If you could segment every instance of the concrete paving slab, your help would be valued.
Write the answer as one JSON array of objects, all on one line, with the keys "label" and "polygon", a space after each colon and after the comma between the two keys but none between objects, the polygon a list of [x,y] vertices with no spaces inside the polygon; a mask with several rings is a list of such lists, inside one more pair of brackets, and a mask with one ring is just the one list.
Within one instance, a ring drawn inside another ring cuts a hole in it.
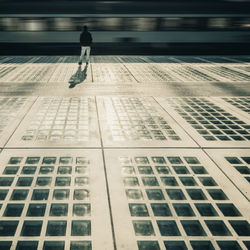
[{"label": "concrete paving slab", "polygon": [[[0,62],[0,93],[6,95],[46,95],[50,95],[52,86],[56,93],[63,96],[72,95],[82,95],[131,94],[142,91],[147,95],[161,96],[174,96],[205,95],[209,96],[236,95],[249,95],[249,75],[246,70],[239,69],[239,67],[248,67],[248,62],[244,63],[231,57],[216,57],[219,63],[205,57],[161,56],[92,56],[87,70],[82,66],[80,77],[78,77],[78,56],[48,56],[20,57],[11,56],[2,58]],[[70,82],[74,82],[74,88],[68,89]],[[140,85],[143,84],[143,90]],[[245,59],[248,57],[241,57]]]},{"label": "concrete paving slab", "polygon": [[19,124],[28,111],[35,101],[37,97],[8,97],[0,96],[0,147],[4,147],[4,146]]},{"label": "concrete paving slab", "polygon": [[91,56],[90,58],[90,62],[94,64],[97,63],[118,63],[118,65],[121,61],[121,56],[110,56],[104,55],[106,56]]},{"label": "concrete paving slab", "polygon": [[250,120],[250,97],[223,97],[219,98],[215,98],[224,102],[224,105],[227,105],[231,107],[229,108],[235,110],[235,112],[240,112],[243,116],[247,116]]},{"label": "concrete paving slab", "polygon": [[187,147],[197,147],[197,145],[159,105],[150,97],[126,97],[128,96],[119,97],[113,96],[115,97],[98,97],[97,99],[98,111],[103,143],[104,147],[183,147],[184,145]]},{"label": "concrete paving slab", "polygon": [[2,63],[8,60],[8,57],[6,56],[0,56],[0,62]]},{"label": "concrete paving slab", "polygon": [[208,63],[210,61],[205,60],[201,57],[197,56],[191,56],[193,57],[187,56],[174,56],[176,57],[172,57],[175,62],[184,63],[191,65],[200,64]]},{"label": "concrete paving slab", "polygon": [[25,67],[18,71],[17,74],[8,77],[8,79],[5,78],[4,81],[13,82],[39,82],[43,83],[48,82],[53,72],[55,71],[56,67],[54,64],[53,66],[46,64],[33,64]]},{"label": "concrete paving slab", "polygon": [[27,115],[27,116],[18,128],[8,143],[6,147],[42,147],[46,148],[61,147],[100,147],[100,142],[96,106],[94,97],[40,97]]},{"label": "concrete paving slab", "polygon": [[108,63],[92,63],[91,65],[93,77],[93,82],[102,84],[109,83],[135,83],[137,82],[133,76],[127,69],[126,67],[121,64],[113,63],[114,64]]},{"label": "concrete paving slab", "polygon": [[191,97],[187,98],[155,98],[164,108],[186,131],[201,147],[249,147],[250,133],[249,127],[250,123],[250,120],[243,116],[234,112],[227,107],[215,102],[213,99],[204,97]]},{"label": "concrete paving slab", "polygon": [[247,249],[243,242],[249,240],[249,229],[240,232],[240,228],[248,227],[248,222],[250,213],[249,202],[210,159],[200,150],[183,150],[168,149],[162,150],[152,149],[128,150],[106,149],[105,157],[110,193],[110,199],[117,245],[117,249],[166,249],[170,246],[174,249],[196,249],[196,247],[219,249],[226,245],[230,250],[236,245],[243,249]]},{"label": "concrete paving slab", "polygon": [[[250,63],[250,57],[248,56],[230,56],[226,57],[233,61],[236,62],[240,63],[241,64],[246,64]],[[225,57],[224,55],[223,57]]]},{"label": "concrete paving slab", "polygon": [[7,75],[8,74],[12,72],[13,74],[13,72],[17,67],[12,66],[14,67],[8,66],[2,66],[1,64],[0,71],[0,79]]},{"label": "concrete paving slab", "polygon": [[[145,57],[148,62],[161,63],[176,63],[176,60],[174,56],[147,56]],[[142,60],[141,62],[143,62]]]},{"label": "concrete paving slab", "polygon": [[17,64],[21,66],[23,64],[27,64],[25,63],[31,62],[35,59],[33,58],[37,58],[38,57],[30,56],[7,56],[9,57],[5,57],[3,61],[0,62],[3,63],[7,65],[12,64]]},{"label": "concrete paving slab", "polygon": [[249,193],[250,187],[250,150],[248,149],[231,149],[230,152],[228,150],[222,149],[208,149],[206,150],[205,150],[208,154],[215,162],[223,172],[234,184],[248,199],[250,202],[250,191]]},{"label": "concrete paving slab", "polygon": [[189,64],[184,64],[176,63],[175,65],[171,64],[172,65],[161,64],[160,67],[163,67],[170,72],[172,72],[169,74],[174,74],[178,77],[175,79],[180,79],[182,83],[183,82],[208,82],[217,82],[221,80],[217,78],[216,78],[210,74],[207,74],[209,73],[203,71],[201,66],[197,65],[194,66],[194,65],[189,66]]},{"label": "concrete paving slab", "polygon": [[165,82],[175,82],[179,80],[178,77],[176,81],[176,76],[171,73],[163,68],[161,64],[160,68],[157,64],[151,63],[140,63],[136,62],[136,63],[131,62],[133,63],[128,62],[130,63],[124,63],[125,66],[138,82],[143,83]]},{"label": "concrete paving slab", "polygon": [[32,63],[47,64],[53,64],[61,62],[64,58],[60,56],[40,56]]},{"label": "concrete paving slab", "polygon": [[[248,249],[250,242],[249,217],[250,213],[249,198],[249,152],[250,148],[249,87],[250,56],[91,56],[86,73],[83,65],[78,76],[78,56],[6,56],[0,58],[0,125],[0,166],[0,250],[59,248],[66,250],[81,249],[133,250],[186,249]],[[69,88],[69,80],[76,84]]]},{"label": "concrete paving slab", "polygon": [[[0,196],[2,201],[0,213],[1,217],[0,226],[0,248],[4,250],[4,242],[8,241],[11,246],[11,250],[22,248],[27,249],[31,248],[42,249],[49,246],[55,249],[63,245],[67,249],[93,249],[97,250],[101,249],[110,250],[114,249],[111,228],[110,218],[102,157],[101,150],[78,150],[67,149],[67,151],[60,149],[52,150],[20,149],[18,150],[5,150],[1,153],[0,158],[1,171],[0,178]],[[30,241],[30,245],[24,245],[25,241]]]},{"label": "concrete paving slab", "polygon": [[78,68],[78,65],[76,64],[62,63],[64,64],[59,65],[54,72],[49,80],[49,83],[57,82],[61,83],[62,82],[64,83],[69,82],[70,77],[75,74]]},{"label": "concrete paving slab", "polygon": [[233,62],[237,63],[235,62],[241,63],[242,61],[235,60],[233,57],[225,56],[199,56],[200,59],[206,62],[213,63],[218,65],[219,64],[231,64]]}]

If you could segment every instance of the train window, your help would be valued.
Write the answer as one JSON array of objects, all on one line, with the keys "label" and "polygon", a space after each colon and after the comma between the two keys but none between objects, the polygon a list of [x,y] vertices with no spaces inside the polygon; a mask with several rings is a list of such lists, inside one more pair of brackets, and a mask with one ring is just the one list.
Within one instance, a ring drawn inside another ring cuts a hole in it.
[{"label": "train window", "polygon": [[27,31],[43,31],[47,29],[46,24],[43,19],[33,19],[29,18],[27,19],[23,19],[21,20],[22,28],[20,29]]},{"label": "train window", "polygon": [[150,17],[146,18],[142,17],[68,17],[54,17],[28,18],[24,17],[16,18],[4,17],[0,19],[0,30],[3,31],[75,31],[81,31],[83,26],[87,25],[91,31],[124,31],[139,32],[162,31],[190,31],[223,30],[246,31],[250,30],[250,18],[237,17],[231,18],[218,17],[214,18],[202,17],[198,18],[182,17],[156,17],[158,18]]},{"label": "train window", "polygon": [[162,21],[161,26],[161,30],[165,31],[169,31],[181,29],[180,28],[182,20],[182,18],[163,18]]},{"label": "train window", "polygon": [[97,18],[71,18],[72,24],[72,31],[82,31],[83,26],[88,26],[88,28],[92,31],[99,31],[103,25],[102,23],[103,19]]},{"label": "train window", "polygon": [[45,18],[44,22],[46,23],[46,30],[49,31],[54,31],[55,29],[54,19],[52,18]]},{"label": "train window", "polygon": [[69,31],[74,30],[74,28],[73,23],[71,18],[67,18],[61,17],[59,18],[54,18],[54,22],[55,30],[60,31]]},{"label": "train window", "polygon": [[135,23],[134,24],[134,30],[136,27],[136,31],[155,31],[157,22],[157,19],[155,18],[137,18]]},{"label": "train window", "polygon": [[208,21],[208,27],[209,29],[218,30],[225,29],[230,27],[230,22],[229,18],[210,18]]},{"label": "train window", "polygon": [[115,31],[120,29],[121,25],[121,23],[120,18],[103,18],[102,21],[102,26],[101,30],[108,31]]},{"label": "train window", "polygon": [[87,25],[89,28],[91,25],[90,26],[91,22],[87,19],[89,18],[70,18],[72,19],[72,23],[73,27],[72,26],[72,31],[82,31],[82,27],[85,25]]},{"label": "train window", "polygon": [[196,18],[184,18],[182,19],[182,23],[181,25],[184,31],[185,30],[194,30],[198,27],[199,23],[199,19],[198,18],[194,19]]},{"label": "train window", "polygon": [[239,24],[241,29],[246,30],[250,30],[250,18],[245,18],[241,20],[240,24]]},{"label": "train window", "polygon": [[99,24],[100,20],[101,22],[103,21],[97,18],[84,18],[82,19],[81,20],[81,29],[82,31],[82,27],[85,25],[87,25],[90,30],[93,30],[91,31],[97,30],[97,27],[101,25]]},{"label": "train window", "polygon": [[3,19],[4,18],[0,18],[0,30],[3,31],[5,30],[5,25]]},{"label": "train window", "polygon": [[2,24],[3,30],[8,31],[14,31],[18,30],[18,18],[1,18],[2,20]]}]

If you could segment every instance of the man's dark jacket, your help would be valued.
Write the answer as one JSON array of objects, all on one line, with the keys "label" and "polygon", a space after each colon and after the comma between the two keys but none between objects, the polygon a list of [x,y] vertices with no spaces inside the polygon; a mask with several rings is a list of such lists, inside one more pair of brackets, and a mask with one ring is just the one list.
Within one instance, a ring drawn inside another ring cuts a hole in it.
[{"label": "man's dark jacket", "polygon": [[87,31],[83,32],[82,32],[80,36],[80,42],[81,46],[91,46],[92,42],[92,38],[91,34]]}]

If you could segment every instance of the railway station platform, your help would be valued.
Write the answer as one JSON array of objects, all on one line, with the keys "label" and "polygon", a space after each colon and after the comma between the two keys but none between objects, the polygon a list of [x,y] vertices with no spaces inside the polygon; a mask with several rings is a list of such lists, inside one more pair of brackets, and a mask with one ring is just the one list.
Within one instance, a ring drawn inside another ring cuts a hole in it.
[{"label": "railway station platform", "polygon": [[250,112],[250,56],[92,56],[89,65],[78,66],[76,56],[0,56],[0,250],[38,249],[49,250],[133,250],[192,249],[196,250],[215,249],[229,250],[238,249],[250,249]]}]

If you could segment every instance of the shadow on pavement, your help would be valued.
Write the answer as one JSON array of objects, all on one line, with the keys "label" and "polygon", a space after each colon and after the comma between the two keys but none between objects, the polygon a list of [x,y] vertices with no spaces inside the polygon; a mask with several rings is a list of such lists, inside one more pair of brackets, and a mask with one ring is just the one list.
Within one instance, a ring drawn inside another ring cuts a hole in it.
[{"label": "shadow on pavement", "polygon": [[73,88],[78,84],[83,83],[87,76],[87,73],[88,65],[86,64],[82,72],[81,70],[81,66],[80,64],[75,74],[72,75],[69,81],[69,88]]}]

